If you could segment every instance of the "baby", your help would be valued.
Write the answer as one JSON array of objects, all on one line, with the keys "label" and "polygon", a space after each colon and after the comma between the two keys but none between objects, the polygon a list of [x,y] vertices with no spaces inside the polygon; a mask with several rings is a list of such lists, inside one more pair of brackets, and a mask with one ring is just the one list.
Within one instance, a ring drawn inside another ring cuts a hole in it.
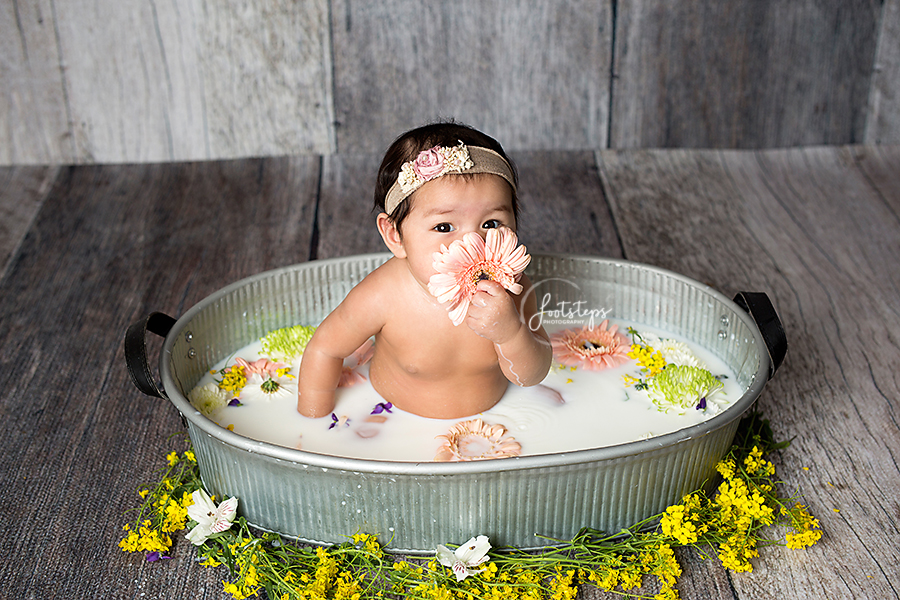
[{"label": "baby", "polygon": [[[298,412],[308,417],[323,417],[333,411],[343,360],[373,335],[376,342],[368,376],[382,398],[405,411],[432,418],[460,418],[486,411],[499,401],[510,382],[523,386],[539,384],[547,374],[552,360],[547,333],[527,327],[538,308],[525,275],[519,281],[525,292],[516,297],[493,279],[479,281],[461,325],[455,327],[446,308],[429,290],[429,280],[435,273],[435,253],[471,232],[484,238],[491,229],[505,227],[515,232],[517,219],[516,171],[500,145],[489,136],[463,125],[442,123],[417,128],[399,137],[387,151],[378,174],[375,193],[378,232],[394,256],[366,277],[320,325],[304,351],[299,378]],[[436,152],[455,148],[468,157],[463,168],[447,169]],[[419,176],[411,169],[415,163]]]}]

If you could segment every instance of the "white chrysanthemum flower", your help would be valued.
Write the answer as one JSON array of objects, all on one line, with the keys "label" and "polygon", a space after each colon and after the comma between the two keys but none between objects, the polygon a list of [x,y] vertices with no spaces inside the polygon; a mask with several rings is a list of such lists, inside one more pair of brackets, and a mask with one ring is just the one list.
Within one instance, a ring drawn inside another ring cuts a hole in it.
[{"label": "white chrysanthemum flower", "polygon": [[689,347],[685,343],[670,339],[660,339],[653,347],[662,355],[667,364],[696,367],[702,369],[707,368],[704,362],[697,357]]},{"label": "white chrysanthemum flower", "polygon": [[203,414],[207,416],[226,405],[229,400],[229,394],[218,387],[217,383],[207,383],[206,385],[195,387],[188,395],[188,399],[192,405]]}]

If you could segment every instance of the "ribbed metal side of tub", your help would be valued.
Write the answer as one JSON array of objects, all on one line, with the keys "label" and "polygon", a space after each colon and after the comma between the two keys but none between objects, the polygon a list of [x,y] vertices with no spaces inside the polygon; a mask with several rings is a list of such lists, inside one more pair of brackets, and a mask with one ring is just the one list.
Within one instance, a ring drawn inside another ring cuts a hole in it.
[{"label": "ribbed metal side of tub", "polygon": [[340,543],[357,531],[373,532],[395,552],[428,553],[440,542],[460,543],[474,535],[487,534],[495,546],[508,545],[524,548],[546,545],[536,534],[566,540],[586,526],[614,533],[662,510],[705,482],[732,441],[736,422],[731,425],[683,443],[617,459],[522,469],[516,468],[515,459],[508,459],[510,469],[484,473],[414,475],[337,470],[290,462],[231,446],[191,426],[190,431],[204,482],[212,494],[238,496],[241,514],[257,527],[315,543]]},{"label": "ribbed metal side of tub", "polygon": [[728,363],[745,393],[731,408],[705,422],[671,434],[627,444],[561,454],[455,464],[382,462],[332,457],[257,442],[223,429],[193,409],[184,396],[210,367],[275,328],[320,322],[366,274],[382,263],[390,255],[367,255],[297,265],[251,277],[220,290],[185,313],[166,338],[160,364],[163,383],[171,401],[186,418],[204,483],[211,494],[239,497],[239,511],[252,525],[306,541],[337,544],[358,531],[373,533],[397,552],[430,553],[440,543],[461,543],[473,535],[489,535],[492,545],[526,548],[546,545],[537,535],[566,540],[585,526],[614,533],[660,512],[707,481],[732,442],[740,415],[752,406],[765,384],[768,362],[761,336],[750,318],[720,293],[680,275],[638,263],[567,255],[535,255],[529,270],[538,304],[549,315],[596,309],[598,320],[605,315],[667,330],[704,346]]}]

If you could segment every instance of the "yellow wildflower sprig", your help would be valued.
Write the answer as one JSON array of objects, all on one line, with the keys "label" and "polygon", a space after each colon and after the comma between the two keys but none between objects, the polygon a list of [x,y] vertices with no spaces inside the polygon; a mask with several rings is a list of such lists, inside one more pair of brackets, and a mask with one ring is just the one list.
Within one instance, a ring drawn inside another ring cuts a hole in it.
[{"label": "yellow wildflower sprig", "polygon": [[[751,559],[757,557],[759,548],[775,544],[797,549],[813,545],[820,539],[822,533],[817,520],[793,497],[782,498],[777,490],[774,465],[764,457],[768,452],[788,446],[789,442],[775,443],[767,421],[754,412],[742,422],[732,449],[715,467],[723,480],[710,498],[702,491],[687,495],[681,503],[669,507],[661,517],[660,528],[662,533],[676,540],[680,545],[693,547],[705,554],[711,553],[717,556],[725,567],[736,572],[752,571]],[[788,530],[783,540],[765,538],[763,530],[775,526]]]},{"label": "yellow wildflower sprig", "polygon": [[627,354],[629,358],[634,359],[640,369],[640,378],[627,374],[623,376],[623,382],[626,387],[633,387],[637,390],[648,390],[649,382],[666,368],[667,364],[662,354],[647,343],[637,330],[632,327],[627,327],[627,333],[633,338],[630,350]]},{"label": "yellow wildflower sprig", "polygon": [[[287,542],[277,534],[253,532],[241,516],[231,528],[197,547],[204,567],[225,566],[231,575],[222,583],[224,591],[239,600],[265,591],[268,598],[283,600],[414,598],[437,600],[477,598],[500,599],[561,600],[575,598],[580,586],[592,586],[627,597],[660,600],[678,600],[677,582],[683,571],[674,554],[678,547],[693,547],[707,557],[717,557],[727,570],[752,571],[751,561],[763,546],[778,544],[797,549],[815,544],[821,536],[818,521],[794,498],[779,495],[773,466],[766,454],[788,445],[774,443],[768,423],[755,413],[743,420],[730,453],[716,466],[722,480],[710,493],[699,489],[661,513],[613,535],[586,528],[569,541],[546,538],[548,545],[535,553],[506,547],[488,553],[489,560],[461,580],[435,559],[404,559],[387,555],[375,535],[357,532],[344,543],[328,547],[309,547]],[[168,528],[179,522],[164,513],[174,495],[201,486],[192,454],[170,454],[162,482],[144,495],[144,503],[121,546],[126,550],[158,551],[171,545]],[[787,531],[783,538],[769,539],[765,536],[777,526]]]},{"label": "yellow wildflower sprig", "polygon": [[192,504],[191,493],[202,486],[199,476],[199,472],[193,451],[189,448],[180,454],[174,451],[169,453],[166,458],[167,465],[158,472],[158,482],[148,486],[143,486],[138,493],[142,500],[141,506],[129,512],[137,513],[135,519],[122,527],[126,533],[118,545],[126,552],[144,552],[149,560],[157,560],[172,547],[171,535],[184,529],[187,524],[187,507]]}]

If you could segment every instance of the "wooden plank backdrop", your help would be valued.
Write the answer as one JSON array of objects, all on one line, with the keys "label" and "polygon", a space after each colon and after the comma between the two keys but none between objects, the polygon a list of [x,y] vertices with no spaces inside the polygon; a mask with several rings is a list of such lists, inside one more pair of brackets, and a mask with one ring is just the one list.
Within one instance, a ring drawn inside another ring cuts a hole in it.
[{"label": "wooden plank backdrop", "polygon": [[763,3],[756,0],[622,0],[541,2],[537,0],[351,2],[344,0],[242,2],[238,0],[171,0],[164,2],[13,0],[0,4],[0,165],[147,162],[298,154],[381,153],[399,132],[438,117],[455,117],[493,134],[510,150],[572,150],[643,147],[763,148],[815,144],[900,143],[900,0],[781,0]]},{"label": "wooden plank backdrop", "polygon": [[872,80],[866,123],[865,141],[870,144],[893,143],[900,135],[900,0],[885,0],[878,41],[878,47]]},{"label": "wooden plank backdrop", "polygon": [[614,82],[610,148],[673,147],[756,148],[863,142],[867,103],[882,7],[878,0],[792,0],[785,2],[680,2],[676,0],[636,0],[618,3]]},{"label": "wooden plank backdrop", "polygon": [[4,2],[0,9],[0,116],[0,164],[43,163],[142,162],[306,153],[333,152],[331,73],[326,1],[271,0],[261,3],[226,0],[122,3],[114,0],[95,0],[79,3],[40,0],[36,2]]},{"label": "wooden plank backdrop", "polygon": [[333,3],[332,22],[335,74],[335,108],[339,151],[383,152],[400,131],[437,118],[454,116],[502,140],[507,149],[597,148],[606,144],[609,68],[612,28],[610,3],[581,0],[548,3],[525,0],[470,0],[452,3],[406,0],[372,3],[338,1]]},{"label": "wooden plank backdrop", "polygon": [[[185,163],[0,168],[0,213],[16,215],[5,224],[0,287],[0,494],[0,588],[4,597],[221,599],[224,570],[199,568],[186,541],[177,541],[172,560],[149,563],[116,547],[138,489],[162,464],[182,423],[168,402],[145,397],[133,388],[124,366],[122,335],[128,324],[156,309],[178,316],[207,295],[246,275],[306,260],[382,250],[371,214],[371,184],[381,156],[361,154]],[[730,294],[742,289],[768,292],[786,327],[790,347],[785,361],[758,401],[780,439],[792,438],[791,447],[773,456],[785,490],[799,492],[823,525],[823,540],[806,551],[764,548],[751,573],[734,574],[690,551],[678,552],[685,572],[677,586],[684,600],[760,600],[774,598],[900,598],[900,488],[896,366],[900,360],[897,341],[900,237],[900,145],[756,151],[709,150],[533,151],[513,153],[521,172],[522,234],[531,251],[565,251],[626,258],[673,269]],[[584,599],[618,598],[589,589]],[[152,335],[151,356],[161,342]]]}]

